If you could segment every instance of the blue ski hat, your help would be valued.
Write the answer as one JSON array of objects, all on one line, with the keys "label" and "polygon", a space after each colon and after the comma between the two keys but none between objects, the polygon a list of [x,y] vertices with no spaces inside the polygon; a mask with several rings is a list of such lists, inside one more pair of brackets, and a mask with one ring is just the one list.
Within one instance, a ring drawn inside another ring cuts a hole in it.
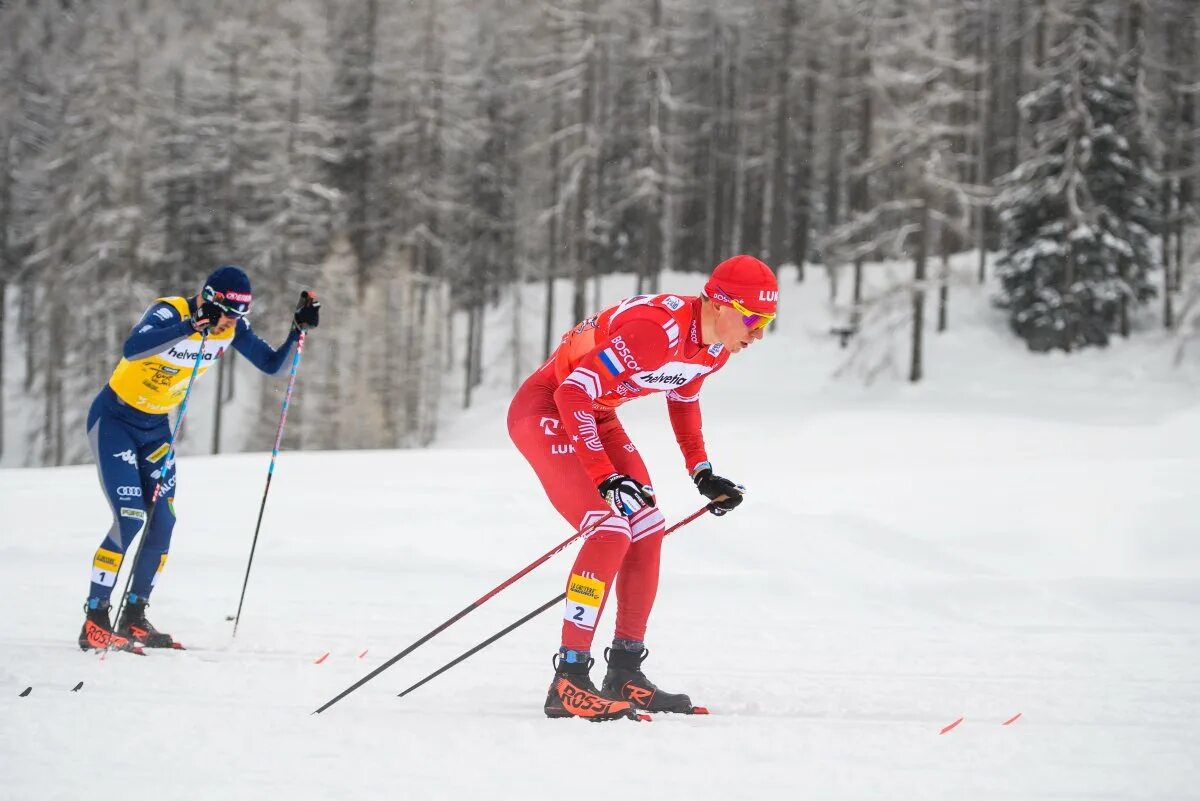
[{"label": "blue ski hat", "polygon": [[242,317],[249,313],[252,301],[252,292],[250,280],[243,270],[235,265],[221,265],[207,278],[202,294],[203,300],[214,302],[232,317]]}]

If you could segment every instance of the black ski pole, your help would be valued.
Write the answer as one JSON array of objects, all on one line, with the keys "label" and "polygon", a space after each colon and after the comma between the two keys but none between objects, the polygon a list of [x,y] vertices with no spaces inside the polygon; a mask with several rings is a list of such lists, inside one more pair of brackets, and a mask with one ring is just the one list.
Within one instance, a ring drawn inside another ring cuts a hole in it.
[{"label": "black ski pole", "polygon": [[581,529],[472,603],[433,629],[403,650],[367,674],[316,710],[311,714],[319,714],[378,675],[404,657],[435,636],[482,605],[487,601],[581,537],[586,536],[615,513],[610,512],[586,527]]},{"label": "black ski pole", "polygon": [[[170,490],[162,490],[166,485],[168,473],[172,472],[175,459],[174,446],[186,414],[189,397],[203,359],[205,345],[208,337],[207,329],[202,335],[192,373],[189,377],[175,427],[170,436],[167,453],[164,460],[145,521],[139,530],[138,542],[124,588],[120,596],[115,618],[111,624],[115,627],[119,627],[122,614],[143,548],[144,543],[149,534],[150,526],[161,501],[160,495]],[[112,637],[105,646],[106,653],[111,647]]]},{"label": "black ski pole", "polygon": [[[484,648],[522,625],[566,598],[565,591],[486,640],[480,643],[398,694],[398,697],[403,697],[414,690],[463,661]],[[664,537],[698,518],[706,512],[710,511],[713,504],[709,503],[664,531]]]},{"label": "black ski pole", "polygon": [[236,637],[252,564],[258,539],[266,503],[287,417],[287,413],[299,366],[306,333],[302,330],[299,335],[283,402],[281,416],[274,443],[263,495],[261,502],[238,606],[234,621],[232,637]]},{"label": "black ski pole", "polygon": [[399,693],[397,697],[403,697],[419,687],[433,679],[509,633],[566,598],[566,593],[564,592],[521,618],[441,667],[418,682]]}]

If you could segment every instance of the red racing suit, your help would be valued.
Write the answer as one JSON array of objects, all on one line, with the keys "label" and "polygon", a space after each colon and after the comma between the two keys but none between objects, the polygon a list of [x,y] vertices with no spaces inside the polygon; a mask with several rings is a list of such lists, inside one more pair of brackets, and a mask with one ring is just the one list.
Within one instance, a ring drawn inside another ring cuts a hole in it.
[{"label": "red racing suit", "polygon": [[[630,297],[567,331],[551,358],[522,384],[509,407],[509,435],[537,474],[552,504],[569,524],[583,530],[612,511],[596,487],[612,474],[625,473],[643,484],[651,484],[646,467],[615,414],[618,406],[632,399],[665,391],[670,420],[689,472],[706,459],[698,395],[706,376],[725,366],[730,354],[721,344],[705,345],[700,336],[701,298],[664,295]],[[627,518],[612,513],[587,536],[567,581],[562,646],[573,650],[590,650],[594,629],[616,578],[617,614],[615,638],[641,642],[657,591],[664,518],[656,506],[650,506]]]}]

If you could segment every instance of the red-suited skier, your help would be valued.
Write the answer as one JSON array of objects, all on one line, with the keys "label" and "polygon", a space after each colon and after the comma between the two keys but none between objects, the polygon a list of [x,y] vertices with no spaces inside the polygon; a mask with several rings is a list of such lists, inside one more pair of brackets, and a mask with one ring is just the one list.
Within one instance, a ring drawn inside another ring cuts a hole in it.
[{"label": "red-suited skier", "polygon": [[[551,358],[523,383],[510,405],[508,423],[511,438],[537,474],[552,504],[570,525],[582,531],[591,527],[567,580],[561,647],[554,657],[555,672],[543,710],[548,717],[581,717],[597,720],[633,717],[639,712],[691,712],[691,698],[659,689],[643,673],[647,622],[657,591],[664,518],[657,506],[648,471],[615,414],[621,403],[655,393],[665,393],[670,420],[690,475],[715,515],[734,510],[743,500],[744,487],[713,473],[702,435],[699,396],[704,381],[734,355],[761,338],[777,312],[778,284],[772,269],[754,257],[740,254],[717,265],[700,296],[664,294],[628,298],[567,331]],[[592,639],[599,618],[611,593],[616,595],[616,625],[612,646],[604,651],[609,666],[600,690],[590,679]]]}]

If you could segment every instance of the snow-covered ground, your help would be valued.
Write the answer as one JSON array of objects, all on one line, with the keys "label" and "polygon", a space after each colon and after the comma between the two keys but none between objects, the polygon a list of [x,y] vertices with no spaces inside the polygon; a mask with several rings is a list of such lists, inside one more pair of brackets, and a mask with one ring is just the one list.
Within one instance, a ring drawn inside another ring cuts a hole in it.
[{"label": "snow-covered ground", "polygon": [[[560,620],[550,611],[403,700],[395,693],[559,592],[575,549],[559,556],[319,717],[311,710],[568,535],[504,433],[505,382],[484,386],[475,409],[447,420],[439,447],[426,451],[281,454],[238,637],[229,636],[269,455],[182,458],[176,537],[150,618],[192,647],[186,652],[96,657],[75,648],[91,554],[108,523],[92,467],[0,471],[0,583],[9,599],[0,629],[0,798],[43,801],[136,793],[159,799],[546,798],[594,792],[670,799],[1200,799],[1200,549],[1194,501],[1200,469],[1200,382],[1193,367],[1170,368],[1171,351],[1157,332],[1074,356],[1026,354],[975,289],[953,295],[951,331],[929,339],[926,382],[830,380],[840,359],[819,274],[798,289],[786,276],[778,333],[755,345],[705,386],[707,443],[717,469],[751,488],[746,505],[722,520],[705,516],[668,539],[646,670],[665,689],[688,691],[712,716],[597,725],[541,717]],[[649,464],[669,521],[698,508],[659,402],[648,399],[621,414]],[[611,608],[596,638],[601,645],[611,633]],[[674,278],[665,288],[685,292],[694,287]]]}]

